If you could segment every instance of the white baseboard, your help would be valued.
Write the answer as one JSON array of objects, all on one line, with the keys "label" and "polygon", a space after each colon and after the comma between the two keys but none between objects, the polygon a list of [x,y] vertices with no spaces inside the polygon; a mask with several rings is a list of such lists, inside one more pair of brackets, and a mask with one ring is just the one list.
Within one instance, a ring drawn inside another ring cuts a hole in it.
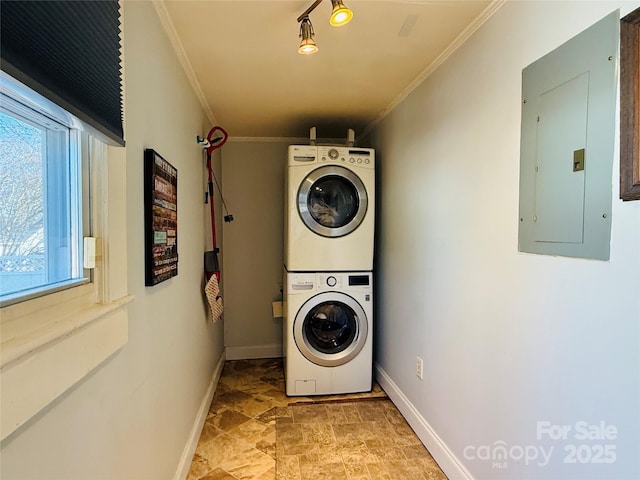
[{"label": "white baseboard", "polygon": [[426,420],[393,381],[389,375],[385,372],[379,364],[375,364],[376,380],[396,406],[436,461],[440,467],[450,480],[473,480],[473,477],[456,456],[436,433]]},{"label": "white baseboard", "polygon": [[227,360],[255,359],[268,358],[277,358],[282,357],[282,344],[268,344],[266,345],[244,346],[226,346],[226,356]]},{"label": "white baseboard", "polygon": [[186,444],[179,462],[174,478],[174,480],[182,480],[186,479],[190,469],[192,461],[211,403],[226,360],[225,350],[223,349],[213,374],[211,381],[203,398]]}]

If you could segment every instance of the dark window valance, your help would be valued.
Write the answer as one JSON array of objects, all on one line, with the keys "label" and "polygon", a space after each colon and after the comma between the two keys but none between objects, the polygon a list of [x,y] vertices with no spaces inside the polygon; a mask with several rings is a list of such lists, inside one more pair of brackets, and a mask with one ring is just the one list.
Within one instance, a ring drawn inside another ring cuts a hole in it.
[{"label": "dark window valance", "polygon": [[121,61],[120,52],[120,19],[119,4],[117,0],[32,1],[16,0],[0,0],[1,39],[0,44],[2,70],[67,110],[119,144],[123,145]]}]

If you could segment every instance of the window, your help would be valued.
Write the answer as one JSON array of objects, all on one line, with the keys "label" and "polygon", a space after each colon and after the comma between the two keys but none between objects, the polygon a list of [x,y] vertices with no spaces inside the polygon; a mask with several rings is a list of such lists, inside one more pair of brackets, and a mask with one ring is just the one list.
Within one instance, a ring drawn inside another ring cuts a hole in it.
[{"label": "window", "polygon": [[[23,254],[31,246],[26,255],[41,255],[41,264],[46,268],[47,286],[30,287],[4,295],[5,280],[0,276],[0,403],[2,407],[0,439],[4,440],[123,346],[128,338],[128,304],[134,299],[127,292],[126,248],[126,202],[121,194],[126,184],[125,149],[110,146],[123,145],[120,63],[120,5],[118,1],[32,2],[1,0],[0,89],[0,131],[5,124],[27,133],[21,147],[35,151],[29,164],[23,155],[13,159],[17,167],[8,169],[0,162],[0,183],[4,183],[4,175],[19,175],[15,168],[32,168],[19,189],[40,200],[40,209],[21,247]],[[91,282],[82,277],[81,226],[96,237],[96,267],[91,272]],[[0,189],[0,208],[6,203]]]},{"label": "window", "polygon": [[[5,439],[69,388],[79,381],[127,342],[128,320],[127,306],[134,298],[127,293],[127,270],[111,267],[126,264],[126,204],[121,195],[109,196],[110,186],[123,186],[126,182],[123,166],[126,153],[123,148],[110,148],[88,127],[76,118],[5,73],[0,71],[0,215],[7,215],[0,227],[0,268],[0,372],[2,419],[0,426],[0,439]],[[89,279],[83,277],[81,250],[82,228],[96,236],[96,266]],[[12,202],[6,201],[12,195],[19,195]],[[109,242],[121,248],[108,249]]]},{"label": "window", "polygon": [[82,218],[83,196],[80,154],[81,135],[79,129],[74,127],[68,116],[62,115],[26,98],[10,87],[8,77],[3,76],[3,87],[0,99],[0,303],[5,305],[63,288],[85,281],[82,265]]}]

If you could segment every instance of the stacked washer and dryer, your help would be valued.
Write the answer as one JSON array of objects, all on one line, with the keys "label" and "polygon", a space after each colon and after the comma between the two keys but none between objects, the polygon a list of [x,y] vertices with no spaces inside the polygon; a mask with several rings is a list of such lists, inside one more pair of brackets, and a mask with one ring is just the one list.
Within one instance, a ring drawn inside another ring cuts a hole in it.
[{"label": "stacked washer and dryer", "polygon": [[285,363],[286,394],[290,396],[337,394],[370,391],[372,386],[373,312],[373,284],[375,153],[373,149],[337,146],[293,145],[288,148],[285,201],[284,300],[283,346]]}]

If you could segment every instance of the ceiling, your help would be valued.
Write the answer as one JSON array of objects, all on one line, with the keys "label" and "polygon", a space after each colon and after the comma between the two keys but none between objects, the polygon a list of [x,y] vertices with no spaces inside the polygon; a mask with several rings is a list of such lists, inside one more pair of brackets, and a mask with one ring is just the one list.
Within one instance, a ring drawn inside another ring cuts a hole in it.
[{"label": "ceiling", "polygon": [[505,0],[343,0],[354,13],[353,21],[343,27],[332,27],[328,21],[331,10],[331,0],[324,0],[310,15],[319,51],[312,55],[301,55],[296,52],[300,41],[297,17],[312,4],[312,0],[156,0],[154,4],[186,71],[212,122],[224,127],[231,137],[280,137],[307,138],[311,127],[316,125],[318,138],[345,138],[347,128],[353,128],[359,137],[377,122],[431,72],[496,10]]}]

